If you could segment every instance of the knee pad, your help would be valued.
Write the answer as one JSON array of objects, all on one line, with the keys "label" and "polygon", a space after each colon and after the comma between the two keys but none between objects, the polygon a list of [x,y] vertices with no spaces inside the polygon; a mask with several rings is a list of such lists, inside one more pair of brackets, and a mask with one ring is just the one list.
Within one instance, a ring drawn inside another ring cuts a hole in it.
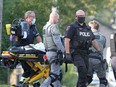
[{"label": "knee pad", "polygon": [[51,83],[52,83],[58,79],[59,75],[53,74],[55,73],[50,73]]},{"label": "knee pad", "polygon": [[60,76],[59,74],[58,79],[61,83],[62,80],[62,75],[63,77],[62,72],[60,69]]},{"label": "knee pad", "polygon": [[108,83],[106,78],[99,78],[100,80],[100,84],[104,84],[106,87]]}]

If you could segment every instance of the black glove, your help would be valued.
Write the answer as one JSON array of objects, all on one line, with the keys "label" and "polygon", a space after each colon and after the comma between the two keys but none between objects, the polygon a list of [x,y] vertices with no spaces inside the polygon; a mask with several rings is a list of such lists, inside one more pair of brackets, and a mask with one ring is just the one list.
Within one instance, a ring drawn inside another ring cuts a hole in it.
[{"label": "black glove", "polygon": [[70,63],[72,62],[72,58],[70,53],[66,53],[65,60],[65,62]]}]

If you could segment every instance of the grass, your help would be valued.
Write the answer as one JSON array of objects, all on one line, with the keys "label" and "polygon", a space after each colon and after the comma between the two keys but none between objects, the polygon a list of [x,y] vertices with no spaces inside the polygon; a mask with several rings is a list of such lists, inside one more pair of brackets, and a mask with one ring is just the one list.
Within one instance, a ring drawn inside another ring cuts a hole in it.
[{"label": "grass", "polygon": [[11,87],[8,85],[0,85],[0,87]]}]

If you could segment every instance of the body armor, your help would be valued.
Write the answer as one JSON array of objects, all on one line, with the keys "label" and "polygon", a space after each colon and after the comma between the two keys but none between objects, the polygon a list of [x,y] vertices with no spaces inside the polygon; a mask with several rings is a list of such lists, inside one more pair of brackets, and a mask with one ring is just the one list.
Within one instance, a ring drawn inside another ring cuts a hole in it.
[{"label": "body armor", "polygon": [[92,36],[91,38],[92,33],[90,29],[88,27],[82,28],[78,26],[76,26],[76,29],[74,25],[75,31],[74,39],[73,42],[74,40],[73,44],[74,48],[81,50],[88,50],[91,45],[92,41]]},{"label": "body armor", "polygon": [[[104,36],[98,33],[99,34],[95,35],[95,37],[97,41],[100,48],[100,51],[103,55],[103,51],[105,47],[106,39]],[[96,52],[96,49],[92,46],[90,49],[92,52]]]},{"label": "body armor", "polygon": [[61,35],[58,28],[56,24],[52,24],[48,23],[50,24],[45,25],[43,29],[43,41],[45,45],[46,50],[62,50],[60,51],[64,52],[64,47],[61,41],[60,35]]}]

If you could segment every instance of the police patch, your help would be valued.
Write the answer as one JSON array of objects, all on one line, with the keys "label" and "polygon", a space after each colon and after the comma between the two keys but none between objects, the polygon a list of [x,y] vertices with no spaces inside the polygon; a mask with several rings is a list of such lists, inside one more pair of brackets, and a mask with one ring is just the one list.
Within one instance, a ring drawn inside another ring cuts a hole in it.
[{"label": "police patch", "polygon": [[90,37],[90,33],[88,32],[79,32],[80,37],[81,36]]},{"label": "police patch", "polygon": [[66,30],[67,32],[70,28],[70,27],[69,25]]}]

